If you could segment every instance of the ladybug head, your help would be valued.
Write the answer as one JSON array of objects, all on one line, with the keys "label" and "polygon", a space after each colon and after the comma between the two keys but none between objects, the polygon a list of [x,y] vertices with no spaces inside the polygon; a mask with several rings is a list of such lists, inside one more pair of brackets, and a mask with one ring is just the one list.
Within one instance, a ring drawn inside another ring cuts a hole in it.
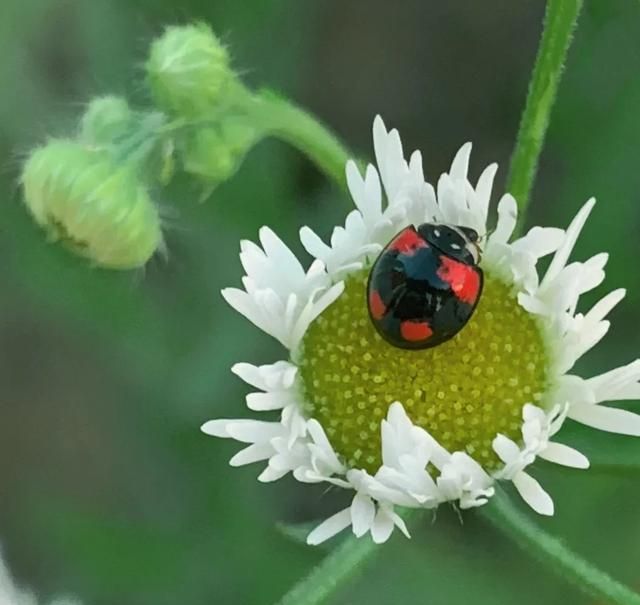
[{"label": "ladybug head", "polygon": [[469,265],[477,265],[480,260],[480,249],[478,244],[479,234],[473,228],[443,224],[424,223],[418,227],[419,234],[429,243],[446,255],[457,260]]}]

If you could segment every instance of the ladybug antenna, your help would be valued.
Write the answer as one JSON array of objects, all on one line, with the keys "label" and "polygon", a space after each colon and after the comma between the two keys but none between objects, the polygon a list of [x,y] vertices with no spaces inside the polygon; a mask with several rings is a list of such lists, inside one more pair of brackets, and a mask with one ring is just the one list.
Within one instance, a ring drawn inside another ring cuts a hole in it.
[{"label": "ladybug antenna", "polygon": [[487,229],[485,233],[481,236],[480,235],[479,239],[484,240],[490,236],[496,231],[497,227],[497,226],[492,227],[494,228],[488,229]]}]

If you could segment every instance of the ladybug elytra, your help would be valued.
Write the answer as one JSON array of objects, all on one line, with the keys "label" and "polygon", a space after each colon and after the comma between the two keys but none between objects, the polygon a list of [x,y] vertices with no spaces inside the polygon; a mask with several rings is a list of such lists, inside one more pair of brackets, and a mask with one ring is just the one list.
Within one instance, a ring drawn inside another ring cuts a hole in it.
[{"label": "ladybug elytra", "polygon": [[477,232],[471,228],[444,224],[423,223],[416,228],[410,225],[394,237],[377,258],[370,272],[367,289],[369,315],[379,334],[392,345],[406,349],[425,349],[441,344],[456,335],[470,319],[480,298],[483,285],[483,273],[478,264],[480,257]]}]

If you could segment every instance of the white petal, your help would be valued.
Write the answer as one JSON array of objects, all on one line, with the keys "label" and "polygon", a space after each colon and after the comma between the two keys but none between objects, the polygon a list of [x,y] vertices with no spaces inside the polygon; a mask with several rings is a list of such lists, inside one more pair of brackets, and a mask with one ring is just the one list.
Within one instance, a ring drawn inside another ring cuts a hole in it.
[{"label": "white petal", "polygon": [[292,400],[291,396],[285,393],[276,393],[251,393],[246,396],[246,402],[249,409],[256,411],[267,411],[281,409],[290,403]]},{"label": "white petal", "polygon": [[505,194],[501,199],[498,205],[498,221],[494,232],[490,237],[491,243],[507,243],[511,236],[517,221],[517,203],[511,194]]},{"label": "white petal", "polygon": [[544,450],[537,455],[542,458],[550,462],[573,468],[583,469],[587,469],[590,465],[588,458],[580,452],[566,445],[552,442],[548,444]]},{"label": "white petal", "polygon": [[525,250],[537,259],[545,256],[557,250],[563,242],[565,235],[564,230],[557,228],[546,228],[535,226],[525,236],[513,242],[512,246],[518,250]]},{"label": "white petal", "polygon": [[311,297],[299,315],[285,345],[289,347],[291,350],[295,350],[312,322],[341,295],[344,290],[344,282],[339,282],[326,291],[315,301]]},{"label": "white petal", "polygon": [[350,509],[351,521],[353,528],[353,532],[356,537],[360,537],[367,533],[372,526],[376,513],[374,504],[370,497],[360,493],[354,496]]},{"label": "white petal", "polygon": [[585,203],[571,223],[566,232],[565,240],[563,244],[554,256],[542,282],[541,287],[546,285],[558,275],[565,266],[580,233],[595,203],[595,199],[593,197]]},{"label": "white petal", "polygon": [[253,444],[234,455],[229,462],[230,465],[236,467],[241,466],[268,459],[274,454],[274,448],[269,444]]},{"label": "white petal", "polygon": [[588,381],[578,376],[567,374],[559,379],[554,395],[557,401],[568,402],[572,405],[589,404],[595,404],[596,401],[594,392]]},{"label": "white petal", "polygon": [[612,408],[600,405],[577,404],[573,404],[569,410],[568,416],[578,422],[597,429],[610,432],[633,436],[640,436],[640,415],[634,413],[626,410]]},{"label": "white petal", "polygon": [[289,362],[283,361],[279,361],[275,363],[258,366],[247,363],[237,363],[232,366],[231,371],[248,384],[263,391],[275,390],[279,390],[283,388],[289,388],[294,382],[297,371],[297,367]]},{"label": "white petal", "polygon": [[590,311],[586,314],[585,319],[591,321],[599,321],[605,318],[610,311],[623,299],[626,294],[626,290],[624,288],[620,288],[611,292],[604,297],[590,309]]},{"label": "white petal", "polygon": [[476,200],[478,204],[478,208],[481,214],[482,221],[486,223],[489,204],[494,180],[498,167],[497,163],[493,163],[485,168],[481,175],[475,188]]},{"label": "white petal", "polygon": [[311,437],[315,443],[323,449],[333,452],[333,449],[321,424],[315,419],[310,419],[307,423],[307,428]]},{"label": "white petal", "polygon": [[381,216],[382,196],[381,184],[378,173],[372,165],[368,165],[365,176],[362,206],[359,208],[363,216],[364,221],[372,227],[374,221]]},{"label": "white petal", "polygon": [[395,526],[399,528],[401,532],[405,535],[406,538],[410,539],[411,537],[405,522],[398,514],[390,510],[388,513],[390,515]]},{"label": "white petal", "polygon": [[552,516],[554,513],[554,505],[553,501],[549,495],[534,478],[524,472],[519,472],[513,479],[514,485],[525,502],[536,512],[542,515]]},{"label": "white petal", "polygon": [[376,514],[374,522],[371,528],[371,535],[374,543],[379,544],[386,542],[392,534],[394,526],[393,519],[383,508],[379,508],[378,513]]},{"label": "white petal", "polygon": [[351,522],[350,508],[346,508],[330,517],[323,522],[312,531],[307,537],[307,544],[312,545],[317,545],[331,538],[348,527]]},{"label": "white petal", "polygon": [[332,252],[331,247],[324,243],[320,237],[308,226],[303,226],[299,232],[299,237],[303,246],[309,254],[315,258],[326,260]]},{"label": "white petal", "polygon": [[466,208],[466,197],[457,195],[457,191],[454,183],[449,174],[444,173],[438,178],[437,189],[438,204],[444,220],[451,224],[462,224],[463,222],[460,217],[461,211]]},{"label": "white petal", "polygon": [[378,169],[388,197],[390,201],[395,197],[401,184],[402,179],[408,170],[403,153],[402,145],[398,131],[395,128],[388,132],[381,117],[375,116],[373,128],[374,150]]},{"label": "white petal", "polygon": [[282,425],[278,422],[272,422],[252,420],[240,420],[233,423],[229,423],[227,427],[227,432],[229,436],[239,441],[247,443],[263,442],[281,435],[283,431]]},{"label": "white petal", "polygon": [[500,433],[494,439],[492,445],[494,451],[505,464],[509,464],[515,460],[520,456],[520,450],[515,442]]},{"label": "white petal", "polygon": [[472,149],[472,143],[468,142],[463,144],[454,157],[449,173],[450,177],[455,180],[461,179],[466,181],[468,172],[470,154]]},{"label": "white petal", "polygon": [[258,477],[258,481],[264,483],[268,483],[276,481],[285,476],[288,472],[288,470],[282,469],[277,469],[269,465]]},{"label": "white petal", "polygon": [[289,277],[301,279],[304,274],[301,264],[295,255],[283,241],[269,228],[265,226],[259,230],[259,237],[265,252],[275,267]]},{"label": "white petal", "polygon": [[619,367],[597,376],[591,378],[586,381],[587,386],[593,391],[595,401],[598,402],[640,398],[640,393],[638,390],[638,382],[640,379],[640,360],[636,360],[624,366]]},{"label": "white petal", "polygon": [[239,420],[217,419],[205,422],[201,427],[201,431],[207,434],[215,437],[224,438],[231,438],[227,430],[230,423],[235,423]]},{"label": "white petal", "polygon": [[247,363],[237,363],[232,366],[231,371],[248,384],[256,388],[263,390],[267,390],[263,377],[260,372],[260,367]]},{"label": "white petal", "polygon": [[422,165],[423,164],[421,151],[416,150],[411,153],[409,164],[409,170],[419,183],[424,181],[424,175]]},{"label": "white petal", "polygon": [[410,428],[412,424],[403,406],[400,402],[396,401],[389,406],[387,414],[387,419],[392,425],[405,428],[406,429]]},{"label": "white petal", "polygon": [[364,181],[354,160],[348,160],[346,164],[345,171],[348,189],[355,203],[359,210],[362,210],[360,206],[362,202],[365,198],[364,193]]},{"label": "white petal", "polygon": [[[223,297],[229,305],[264,332],[277,339],[281,342],[286,345],[280,335],[277,323],[270,318],[266,318],[260,311],[251,296],[244,291],[236,288],[226,288],[221,291]],[[262,293],[265,301],[269,300],[277,299],[277,295],[272,291],[266,290]]]}]

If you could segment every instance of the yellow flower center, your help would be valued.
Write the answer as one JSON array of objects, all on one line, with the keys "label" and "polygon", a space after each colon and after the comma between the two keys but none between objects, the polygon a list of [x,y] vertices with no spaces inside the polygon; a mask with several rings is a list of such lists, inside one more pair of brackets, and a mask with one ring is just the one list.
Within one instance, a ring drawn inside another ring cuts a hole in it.
[{"label": "yellow flower center", "polygon": [[484,288],[479,304],[467,325],[451,340],[433,348],[418,351],[401,349],[388,344],[377,334],[368,315],[366,300],[366,284],[369,270],[365,269],[347,276],[345,291],[310,327],[302,342],[299,365],[302,391],[307,406],[306,413],[322,424],[334,449],[348,466],[375,472],[381,464],[380,422],[385,418],[390,404],[396,401],[401,402],[412,421],[426,430],[448,451],[466,451],[487,469],[496,468],[500,462],[490,446],[497,432],[520,441],[522,407],[528,402],[544,407],[544,396],[548,389],[549,356],[537,320],[519,305],[511,287],[485,272]]}]

